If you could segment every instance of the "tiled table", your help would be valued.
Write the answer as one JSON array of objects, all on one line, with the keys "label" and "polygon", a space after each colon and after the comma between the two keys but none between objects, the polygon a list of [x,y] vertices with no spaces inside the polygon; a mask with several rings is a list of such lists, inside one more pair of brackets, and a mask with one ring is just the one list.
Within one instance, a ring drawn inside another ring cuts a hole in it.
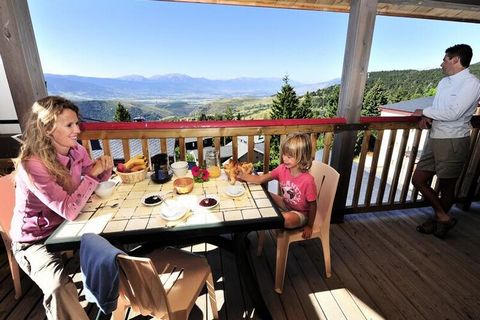
[{"label": "tiled table", "polygon": [[[52,251],[73,249],[79,247],[81,235],[89,232],[98,233],[113,243],[122,244],[145,242],[153,243],[159,246],[192,243],[202,240],[208,241],[223,234],[233,233],[233,241],[230,248],[236,257],[236,261],[245,284],[251,293],[258,312],[262,319],[269,319],[270,315],[260,294],[257,283],[250,264],[250,256],[247,252],[246,243],[246,236],[250,231],[282,228],[283,224],[283,216],[273,208],[269,194],[262,186],[244,183],[245,193],[238,197],[230,197],[224,192],[228,186],[224,173],[221,177],[202,183],[195,183],[192,193],[172,196],[190,209],[185,218],[178,221],[167,221],[160,216],[160,206],[144,206],[141,199],[152,194],[166,195],[173,190],[173,180],[164,184],[156,184],[148,178],[135,184],[119,184],[111,198],[101,199],[93,195],[76,221],[65,221],[46,241],[47,248]],[[216,197],[219,201],[218,205],[210,209],[203,208],[197,204],[205,193]]]}]

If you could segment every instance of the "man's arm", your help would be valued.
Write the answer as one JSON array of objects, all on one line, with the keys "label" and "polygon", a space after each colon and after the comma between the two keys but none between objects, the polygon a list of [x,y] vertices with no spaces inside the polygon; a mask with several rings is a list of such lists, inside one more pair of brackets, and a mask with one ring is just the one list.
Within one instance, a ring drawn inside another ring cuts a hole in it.
[{"label": "man's arm", "polygon": [[457,120],[463,116],[467,110],[469,110],[472,106],[474,104],[478,103],[478,98],[480,94],[480,83],[477,81],[472,81],[464,84],[456,94],[455,98],[447,103],[441,103],[435,108],[430,107],[423,109],[422,115],[430,118],[434,120],[447,121],[453,121]]},{"label": "man's arm", "polygon": [[417,109],[412,113],[412,116],[422,117],[421,118],[419,121],[419,125],[420,129],[427,129],[431,128],[432,119],[427,117],[423,115],[423,110],[421,109]]}]

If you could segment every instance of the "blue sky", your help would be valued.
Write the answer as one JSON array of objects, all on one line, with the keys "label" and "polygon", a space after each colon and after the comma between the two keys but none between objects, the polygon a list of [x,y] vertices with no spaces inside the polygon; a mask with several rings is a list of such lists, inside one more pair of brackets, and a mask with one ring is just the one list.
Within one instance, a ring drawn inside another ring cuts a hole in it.
[{"label": "blue sky", "polygon": [[[348,20],[348,14],[311,11],[228,6],[141,0],[88,0],[76,1],[54,0],[28,0],[42,66],[45,73],[66,74],[101,77],[115,77],[134,74],[148,76],[161,74],[178,73],[213,79],[227,79],[241,77],[281,77],[288,73],[291,79],[307,83],[327,81],[341,76]],[[467,43],[473,46],[474,56],[472,63],[480,61],[480,24],[463,23],[377,16],[369,67],[369,71],[412,69],[426,69],[439,67],[446,48],[457,43]]]}]

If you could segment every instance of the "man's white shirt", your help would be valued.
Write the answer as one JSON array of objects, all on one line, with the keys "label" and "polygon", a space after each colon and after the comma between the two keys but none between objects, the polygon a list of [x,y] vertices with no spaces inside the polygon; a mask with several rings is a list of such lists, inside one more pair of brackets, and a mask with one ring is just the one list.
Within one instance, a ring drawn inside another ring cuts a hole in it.
[{"label": "man's white shirt", "polygon": [[433,119],[429,137],[435,139],[452,138],[460,138],[469,136],[471,127],[470,120],[478,105],[480,97],[480,80],[473,75],[468,68],[454,75],[445,77],[438,84],[432,107],[424,108],[423,115]]}]

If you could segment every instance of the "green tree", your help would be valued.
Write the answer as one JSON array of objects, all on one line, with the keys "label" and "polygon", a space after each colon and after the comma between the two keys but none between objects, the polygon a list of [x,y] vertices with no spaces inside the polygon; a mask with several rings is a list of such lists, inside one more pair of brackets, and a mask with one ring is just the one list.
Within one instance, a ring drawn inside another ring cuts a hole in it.
[{"label": "green tree", "polygon": [[114,121],[121,122],[127,122],[131,121],[131,117],[129,111],[119,102],[117,105],[115,112],[114,119]]},{"label": "green tree", "polygon": [[225,120],[233,120],[235,119],[234,110],[231,106],[227,106],[224,117]]},{"label": "green tree", "polygon": [[308,90],[299,106],[294,112],[293,117],[297,119],[301,119],[312,118],[313,116],[313,112],[312,97]]},{"label": "green tree", "polygon": [[273,104],[271,110],[271,119],[290,119],[294,118],[294,114],[299,104],[299,100],[294,89],[289,83],[288,74],[283,79],[284,84],[282,87],[280,92],[278,92],[273,100]]},{"label": "green tree", "polygon": [[374,84],[368,91],[364,96],[361,114],[364,116],[380,116],[380,111],[379,106],[387,104],[388,100],[388,95],[383,83],[379,80],[374,83]]},{"label": "green tree", "polygon": [[402,101],[408,100],[410,96],[407,90],[401,85],[394,89],[390,89],[390,94],[388,99],[389,101],[389,103],[394,103]]},{"label": "green tree", "polygon": [[335,85],[331,87],[330,87],[328,91],[325,91],[324,97],[323,116],[325,118],[327,118],[336,117],[337,115],[338,106],[340,90],[340,85]]}]

